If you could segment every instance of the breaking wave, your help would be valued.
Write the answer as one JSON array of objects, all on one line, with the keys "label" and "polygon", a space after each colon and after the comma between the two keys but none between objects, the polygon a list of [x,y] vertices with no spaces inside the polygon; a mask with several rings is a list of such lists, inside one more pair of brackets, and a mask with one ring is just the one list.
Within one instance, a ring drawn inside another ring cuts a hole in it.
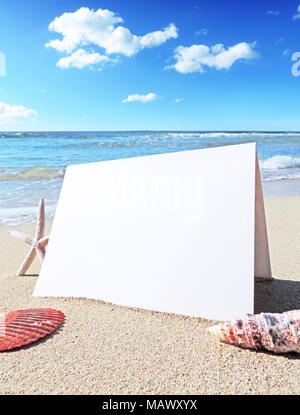
[{"label": "breaking wave", "polygon": [[25,168],[17,172],[13,172],[11,173],[0,171],[0,181],[26,180],[26,181],[46,179],[64,177],[64,169],[56,169],[48,167],[42,166],[36,166],[32,167]]},{"label": "breaking wave", "polygon": [[270,158],[260,160],[260,168],[263,170],[273,170],[292,169],[300,169],[300,157],[296,157],[280,155],[277,155]]},{"label": "breaking wave", "polygon": [[221,138],[229,137],[227,138],[233,137],[250,138],[269,137],[273,136],[278,137],[295,136],[300,137],[300,132],[248,132],[228,131],[226,132],[168,132],[167,135],[171,137],[180,138],[198,137],[201,138],[218,138],[223,137]]}]

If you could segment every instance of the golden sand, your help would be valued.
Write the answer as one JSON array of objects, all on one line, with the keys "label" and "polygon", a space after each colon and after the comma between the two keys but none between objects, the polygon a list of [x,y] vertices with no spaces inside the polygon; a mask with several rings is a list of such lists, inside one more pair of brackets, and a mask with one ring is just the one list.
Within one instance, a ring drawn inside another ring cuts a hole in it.
[{"label": "golden sand", "polygon": [[[0,310],[4,312],[14,309],[37,307],[54,307],[66,314],[66,321],[56,333],[36,343],[18,350],[0,354],[0,394],[300,394],[300,355],[291,354],[279,355],[242,349],[221,343],[205,330],[213,321],[122,307],[94,300],[80,299],[32,298],[32,293],[40,267],[37,258],[25,277],[14,277],[15,273],[28,249],[26,245],[9,236],[7,228],[0,228]],[[265,202],[272,268],[274,280],[269,283],[255,283],[255,311],[280,312],[300,307],[300,196],[281,198],[267,198]],[[17,228],[33,234],[34,226],[28,225]],[[46,232],[50,230],[51,224],[47,224]]]}]

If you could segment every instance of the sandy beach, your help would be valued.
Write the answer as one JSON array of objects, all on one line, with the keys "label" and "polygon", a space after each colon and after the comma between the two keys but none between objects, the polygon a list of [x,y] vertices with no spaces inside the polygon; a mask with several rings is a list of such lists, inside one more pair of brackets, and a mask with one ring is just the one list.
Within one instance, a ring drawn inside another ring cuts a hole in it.
[{"label": "sandy beach", "polygon": [[[0,394],[300,394],[300,355],[292,354],[278,355],[267,352],[257,352],[223,344],[206,332],[206,328],[215,322],[202,319],[122,307],[94,300],[80,299],[33,298],[31,295],[37,279],[40,267],[37,258],[25,277],[14,277],[15,273],[29,247],[8,235],[8,228],[2,226],[0,233],[0,312],[35,307],[51,307],[64,311],[66,318],[64,324],[52,335],[24,348],[0,354]],[[272,282],[257,282],[255,289],[255,311],[281,312],[300,308],[300,196],[265,198],[265,204],[273,278]],[[34,225],[17,226],[17,229],[34,234]],[[47,223],[47,233],[51,228],[51,223]]]}]

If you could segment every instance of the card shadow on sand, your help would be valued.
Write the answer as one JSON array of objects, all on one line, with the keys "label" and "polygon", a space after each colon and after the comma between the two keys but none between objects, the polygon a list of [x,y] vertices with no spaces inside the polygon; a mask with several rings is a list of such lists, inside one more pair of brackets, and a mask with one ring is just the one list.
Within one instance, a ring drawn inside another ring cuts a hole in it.
[{"label": "card shadow on sand", "polygon": [[274,278],[270,281],[263,281],[259,280],[255,281],[254,302],[254,309],[255,313],[267,312],[274,313],[279,313],[291,310],[300,309],[300,281],[279,279]]},{"label": "card shadow on sand", "polygon": [[[300,309],[300,281],[278,279],[274,277],[271,281],[255,280],[254,301],[254,312],[257,313],[265,312],[272,313],[280,313],[291,310],[296,310]],[[300,360],[300,353],[284,353],[280,355],[291,360]],[[263,349],[264,354],[274,355],[273,353]]]}]

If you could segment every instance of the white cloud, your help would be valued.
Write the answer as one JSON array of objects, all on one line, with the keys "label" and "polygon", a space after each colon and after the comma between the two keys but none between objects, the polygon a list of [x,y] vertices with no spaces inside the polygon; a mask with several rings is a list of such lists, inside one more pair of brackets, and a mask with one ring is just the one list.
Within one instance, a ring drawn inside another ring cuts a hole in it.
[{"label": "white cloud", "polygon": [[14,124],[22,122],[26,119],[29,118],[33,119],[37,116],[37,112],[31,109],[27,109],[26,107],[19,105],[12,105],[1,102],[0,103],[0,123],[3,124]]},{"label": "white cloud", "polygon": [[292,75],[296,77],[300,76],[300,52],[294,52],[291,58],[292,61],[297,61],[293,65],[291,69],[291,71]]},{"label": "white cloud", "polygon": [[110,61],[114,61],[108,57],[104,55],[100,55],[99,53],[88,53],[83,49],[79,49],[69,56],[62,58],[58,61],[56,65],[62,68],[66,68],[75,67],[81,69],[87,66],[89,67],[93,67],[98,64],[103,64]]},{"label": "white cloud", "polygon": [[204,28],[202,28],[202,29],[195,32],[195,33],[197,36],[200,35],[208,35],[208,29]]},{"label": "white cloud", "polygon": [[177,103],[181,102],[185,99],[181,98],[177,98],[177,100],[176,98],[174,102]]},{"label": "white cloud", "polygon": [[294,21],[296,19],[300,19],[300,3],[297,8],[297,15],[296,13],[293,17]]},{"label": "white cloud", "polygon": [[153,101],[161,97],[159,97],[159,96],[154,93],[149,93],[145,95],[136,94],[130,95],[125,99],[122,102],[124,103],[137,101],[140,102],[144,102],[142,103]]},{"label": "white cloud", "polygon": [[75,12],[65,13],[60,16],[55,18],[49,25],[49,30],[62,34],[62,40],[57,39],[49,41],[46,45],[48,47],[52,47],[60,51],[71,53],[78,45],[95,44],[99,44],[99,39],[106,40],[106,35],[113,33],[115,24],[123,21],[121,17],[117,17],[112,11],[99,9],[95,12],[88,8],[82,7]]},{"label": "white cloud", "polygon": [[161,31],[157,31],[149,33],[141,37],[139,37],[140,41],[140,44],[139,49],[155,47],[165,42],[169,39],[178,37],[177,29],[175,25],[172,22],[170,25],[165,28]]},{"label": "white cloud", "polygon": [[[117,54],[121,54],[130,57],[136,54],[143,49],[158,46],[170,39],[178,36],[176,26],[172,23],[162,30],[151,32],[143,36],[138,36],[131,33],[129,29],[119,24],[124,20],[111,11],[102,9],[95,10],[84,7],[80,7],[77,11],[63,14],[52,21],[49,26],[49,30],[58,33],[62,35],[62,39],[55,39],[48,42],[45,46],[53,48],[61,52],[65,52],[69,54],[74,51],[77,47],[96,46],[104,49],[106,55]],[[69,65],[64,67],[75,66],[79,68],[90,64],[81,66],[84,59],[100,59],[101,54],[86,54],[93,55],[80,60],[79,66],[77,65],[78,61],[77,56],[74,63],[73,59],[64,61],[60,60],[59,66],[64,65]],[[74,52],[70,57],[74,57]],[[104,63],[103,58],[100,63]]]},{"label": "white cloud", "polygon": [[279,11],[275,10],[268,10],[266,13],[266,14],[271,15],[277,16],[281,13]]},{"label": "white cloud", "polygon": [[285,49],[282,53],[283,56],[288,56],[290,54],[290,50],[289,49]]},{"label": "white cloud", "polygon": [[241,59],[251,59],[258,58],[258,53],[253,50],[255,42],[251,44],[243,42],[225,49],[223,44],[217,44],[211,47],[211,48],[205,45],[193,45],[189,47],[180,46],[176,48],[174,58],[178,61],[173,65],[167,67],[165,69],[172,68],[181,73],[185,73],[204,72],[204,66],[213,67],[218,70],[223,69],[228,69],[237,61]]}]

